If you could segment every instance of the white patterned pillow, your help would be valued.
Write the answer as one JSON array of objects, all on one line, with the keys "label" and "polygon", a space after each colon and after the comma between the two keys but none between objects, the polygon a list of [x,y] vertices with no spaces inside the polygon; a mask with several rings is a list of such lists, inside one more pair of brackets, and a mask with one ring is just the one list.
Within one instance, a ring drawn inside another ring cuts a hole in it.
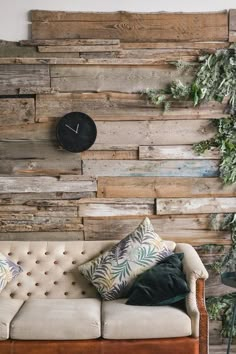
[{"label": "white patterned pillow", "polygon": [[6,287],[7,283],[8,283],[13,279],[21,272],[22,272],[22,268],[18,265],[16,264],[6,257],[1,253],[0,254],[0,293]]},{"label": "white patterned pillow", "polygon": [[132,283],[136,277],[136,276],[155,265],[163,259],[171,254],[175,247],[174,241],[171,248],[171,243],[165,243],[155,232],[149,218],[145,218],[141,224],[131,233],[103,254],[92,260],[84,264],[79,266],[79,270],[96,288],[104,300],[113,300],[123,296]]}]

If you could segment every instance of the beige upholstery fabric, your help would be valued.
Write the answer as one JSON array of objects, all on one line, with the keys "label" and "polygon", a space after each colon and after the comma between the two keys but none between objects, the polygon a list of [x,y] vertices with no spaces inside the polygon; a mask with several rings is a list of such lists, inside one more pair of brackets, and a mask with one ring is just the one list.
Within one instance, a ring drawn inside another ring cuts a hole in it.
[{"label": "beige upholstery fabric", "polygon": [[[61,299],[84,298],[98,297],[96,290],[78,271],[78,266],[97,256],[102,252],[112,247],[118,241],[112,240],[110,241],[52,241],[48,242],[38,241],[33,241],[29,242],[23,241],[0,241],[0,246],[1,252],[10,257],[10,259],[22,266],[23,270],[16,279],[12,280],[0,294],[0,298],[8,298],[21,299],[25,300],[35,298],[57,298]],[[175,243],[168,243],[168,247],[174,249]]]},{"label": "beige upholstery fabric", "polygon": [[197,307],[196,296],[196,280],[200,278],[206,279],[208,278],[208,274],[200,258],[195,250],[191,245],[187,244],[180,243],[176,245],[175,252],[180,252],[184,253],[183,265],[183,269],[186,275],[186,278],[190,288],[190,292],[186,299],[186,306],[188,315],[191,317],[192,325],[192,335],[195,337],[199,337],[199,312]]},{"label": "beige upholstery fabric", "polygon": [[68,300],[62,299],[33,299],[25,302],[21,309],[11,323],[10,332],[10,338],[14,339],[29,340],[65,340],[88,339],[93,339],[101,336],[101,327],[100,323],[101,313],[101,302],[97,299],[72,299]]},{"label": "beige upholstery fabric", "polygon": [[191,321],[188,315],[179,309],[169,306],[158,306],[154,307],[146,306],[133,306],[125,304],[126,299],[118,299],[120,300],[108,301],[103,301],[102,306],[102,337],[109,339],[134,339],[157,338],[165,338],[187,336],[191,335],[192,332],[191,327]]},{"label": "beige upholstery fabric", "polygon": [[10,324],[12,320],[22,305],[23,304],[23,300],[4,299],[0,299],[0,340],[5,340],[9,338],[9,332]]}]

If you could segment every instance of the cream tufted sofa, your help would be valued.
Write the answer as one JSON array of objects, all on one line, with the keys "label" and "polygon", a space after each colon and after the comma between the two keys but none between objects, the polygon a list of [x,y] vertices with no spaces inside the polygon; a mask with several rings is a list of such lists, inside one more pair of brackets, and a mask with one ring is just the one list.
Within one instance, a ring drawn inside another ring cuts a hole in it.
[{"label": "cream tufted sofa", "polygon": [[58,354],[62,353],[75,354],[85,353],[98,354],[124,354],[133,352],[143,354],[172,354],[207,354],[207,315],[204,304],[204,282],[208,275],[200,259],[195,251],[189,244],[176,244],[176,252],[184,252],[184,268],[191,291],[186,301],[187,313],[177,308],[169,306],[151,307],[127,306],[124,299],[112,301],[101,301],[93,286],[86,281],[79,273],[77,267],[112,246],[117,241],[72,241],[48,242],[0,241],[0,251],[22,266],[23,272],[4,289],[0,295],[0,354],[43,353]]}]

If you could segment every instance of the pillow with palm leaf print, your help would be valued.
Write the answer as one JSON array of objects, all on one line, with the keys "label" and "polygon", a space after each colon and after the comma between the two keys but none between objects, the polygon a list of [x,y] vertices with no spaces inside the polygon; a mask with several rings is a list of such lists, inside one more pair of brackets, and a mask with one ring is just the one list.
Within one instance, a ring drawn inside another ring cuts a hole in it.
[{"label": "pillow with palm leaf print", "polygon": [[175,243],[165,243],[154,231],[153,227],[149,218],[145,218],[139,226],[131,233],[103,254],[92,260],[84,264],[79,266],[79,270],[96,288],[104,300],[113,300],[124,296],[136,277],[138,275],[150,268],[165,258],[172,254],[175,247]]},{"label": "pillow with palm leaf print", "polygon": [[0,254],[0,293],[6,287],[7,283],[8,283],[13,279],[21,272],[22,272],[22,268],[18,265],[16,264],[6,257],[1,253]]}]

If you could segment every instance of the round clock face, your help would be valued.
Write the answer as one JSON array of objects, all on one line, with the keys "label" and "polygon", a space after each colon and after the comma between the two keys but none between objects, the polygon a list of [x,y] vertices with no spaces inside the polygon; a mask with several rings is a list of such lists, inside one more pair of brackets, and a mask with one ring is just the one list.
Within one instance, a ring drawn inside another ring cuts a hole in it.
[{"label": "round clock face", "polygon": [[56,132],[58,141],[61,146],[65,149],[71,152],[81,152],[86,150],[90,148],[96,140],[97,132],[96,126],[94,122],[87,114],[79,112],[74,112],[66,114],[64,117],[62,117],[58,123]]}]

